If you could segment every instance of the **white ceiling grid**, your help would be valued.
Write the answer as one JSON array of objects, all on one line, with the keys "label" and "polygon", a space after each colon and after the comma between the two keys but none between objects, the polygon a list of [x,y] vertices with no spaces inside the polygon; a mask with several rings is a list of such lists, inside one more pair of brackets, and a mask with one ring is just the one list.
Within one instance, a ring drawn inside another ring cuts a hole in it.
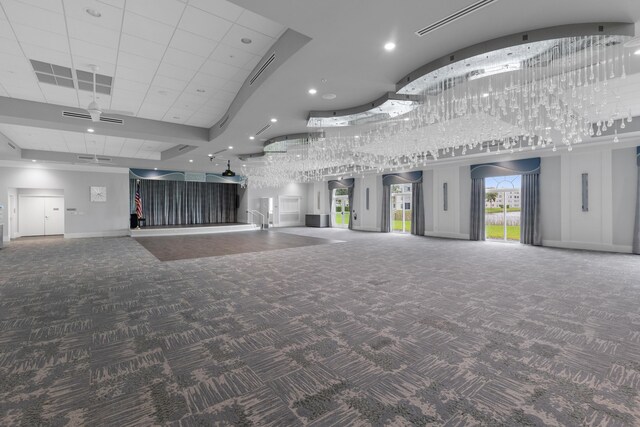
[{"label": "white ceiling grid", "polygon": [[[209,128],[222,117],[244,81],[266,51],[285,30],[283,26],[224,0],[137,0],[133,1],[115,0],[0,0],[0,95],[29,100],[85,108],[92,100],[92,93],[39,83],[28,60],[33,59],[82,70],[89,71],[89,64],[98,64],[100,73],[114,77],[112,96],[98,95],[98,104],[104,108],[132,112],[138,117]],[[103,153],[116,156],[134,151],[136,155],[159,149],[167,144],[133,143],[127,139],[125,146],[131,143],[138,149],[122,148],[121,153]],[[52,138],[49,149],[53,151],[66,151],[71,147],[80,147],[70,138]],[[94,18],[85,11],[89,7],[99,10],[101,18]],[[15,141],[21,146],[25,145],[18,131],[14,130]],[[250,38],[253,43],[243,44],[241,38]]]}]

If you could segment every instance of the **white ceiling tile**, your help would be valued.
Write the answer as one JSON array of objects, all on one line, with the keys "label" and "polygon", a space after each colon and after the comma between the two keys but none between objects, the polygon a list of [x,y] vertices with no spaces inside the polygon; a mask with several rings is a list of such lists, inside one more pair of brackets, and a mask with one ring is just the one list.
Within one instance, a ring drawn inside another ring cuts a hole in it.
[{"label": "white ceiling tile", "polygon": [[69,47],[67,35],[62,35],[37,29],[37,28],[25,26],[21,24],[13,24],[12,26],[20,43],[27,43],[62,52],[69,52]]},{"label": "white ceiling tile", "polygon": [[105,47],[85,41],[71,38],[70,41],[73,56],[89,58],[99,58],[110,63],[116,63],[118,56],[118,51],[114,48]]},{"label": "white ceiling tile", "polygon": [[[15,40],[15,36],[13,31],[11,27],[7,22],[0,19],[0,37],[2,37]],[[0,7],[0,18],[2,18],[2,10]]]},{"label": "white ceiling tile", "polygon": [[144,96],[149,88],[149,84],[133,81],[123,78],[118,78],[113,80],[113,92],[112,96],[116,97],[121,96]]},{"label": "white ceiling tile", "polygon": [[42,31],[66,35],[66,28],[64,16],[60,13],[51,12],[51,11],[13,0],[3,0],[2,5],[7,16],[10,22],[21,24],[38,29]]},{"label": "white ceiling tile", "polygon": [[251,29],[273,38],[279,37],[281,35],[285,28],[284,26],[260,15],[245,9],[242,14],[237,20],[236,23]]},{"label": "white ceiling tile", "polygon": [[169,46],[173,48],[203,57],[208,57],[217,46],[217,42],[211,40],[183,30],[177,29],[173,37]]},{"label": "white ceiling tile", "polygon": [[122,34],[120,45],[120,51],[151,59],[159,62],[164,54],[167,46],[126,34]]},{"label": "white ceiling tile", "polygon": [[158,68],[157,74],[160,75],[176,79],[188,81],[196,74],[196,70],[189,69],[164,62],[162,62]]},{"label": "white ceiling tile", "polygon": [[201,72],[225,79],[229,79],[235,75],[239,73],[247,73],[243,69],[219,62],[208,60],[203,66],[200,70]]},{"label": "white ceiling tile", "polygon": [[115,8],[123,9],[125,6],[125,0],[100,0],[100,3],[104,4],[108,4],[110,6],[117,7]]},{"label": "white ceiling tile", "polygon": [[[234,92],[241,87],[244,82],[249,75],[249,70],[243,69],[241,70],[243,71],[233,75],[230,80],[229,90]],[[231,89],[234,88],[237,87],[237,89]]]},{"label": "white ceiling tile", "polygon": [[45,48],[45,47],[35,45],[27,43],[22,43],[21,46],[27,58],[41,61],[63,66],[70,67],[72,66],[71,55],[67,52],[62,52]]},{"label": "white ceiling tile", "polygon": [[126,2],[126,12],[132,12],[143,16],[175,27],[176,26],[185,7],[185,4],[176,0],[137,0]]},{"label": "white ceiling tile", "polygon": [[125,13],[123,28],[123,32],[125,33],[164,45],[168,44],[174,31],[174,27],[149,19],[143,17],[139,15],[131,13]]},{"label": "white ceiling tile", "polygon": [[22,56],[23,54],[22,50],[15,38],[10,38],[0,37],[0,52],[16,56]]},{"label": "white ceiling tile", "polygon": [[[122,19],[123,11],[121,7],[120,8],[114,7],[101,0],[100,3],[90,3],[86,0],[63,0],[65,13],[68,17],[72,17],[86,22],[92,25],[97,25],[115,30],[120,32],[122,25]],[[88,14],[85,10],[89,7],[93,8],[101,12],[101,17],[96,18]],[[43,3],[56,3],[53,1],[39,1]]]},{"label": "white ceiling tile", "polygon": [[226,20],[190,6],[188,6],[185,11],[180,22],[179,27],[181,29],[197,34],[206,38],[218,41],[222,39],[233,24]]},{"label": "white ceiling tile", "polygon": [[199,56],[186,52],[171,48],[168,48],[163,58],[163,62],[189,69],[194,70],[198,70],[202,65],[205,62],[206,58]]},{"label": "white ceiling tile", "polygon": [[205,73],[200,72],[196,74],[187,87],[187,91],[188,90],[195,93],[198,89],[202,89],[208,92],[224,87],[227,80],[222,78],[210,75]]},{"label": "white ceiling tile", "polygon": [[205,103],[207,99],[201,96],[192,95],[183,93],[180,97],[177,98],[173,106],[174,108],[178,108],[182,110],[189,111],[193,114]]},{"label": "white ceiling tile", "polygon": [[236,67],[243,68],[247,63],[253,59],[257,55],[220,43],[208,59],[235,66]]},{"label": "white ceiling tile", "polygon": [[152,83],[153,86],[156,86],[170,89],[180,91],[184,90],[187,83],[185,81],[174,79],[160,75],[156,75]]},{"label": "white ceiling tile", "polygon": [[189,4],[197,8],[216,15],[229,21],[235,22],[241,15],[244,9],[226,0],[190,0]]},{"label": "white ceiling tile", "polygon": [[7,88],[7,91],[10,97],[14,98],[27,100],[40,102],[44,102],[46,101],[44,97],[41,92],[37,91],[25,90],[21,90],[20,88],[16,88],[12,87],[13,88]]},{"label": "white ceiling tile", "polygon": [[215,96],[216,99],[230,103],[235,97],[236,93],[229,92],[222,90],[218,92],[217,92]]},{"label": "white ceiling tile", "polygon": [[99,45],[114,49],[118,48],[120,37],[120,32],[115,30],[99,26],[85,20],[81,20],[69,17],[67,23],[70,37],[76,39],[84,41],[93,45]]},{"label": "white ceiling tile", "polygon": [[31,0],[17,0],[22,3],[40,8],[45,9],[51,12],[62,14],[63,12],[62,3],[58,1],[53,1]]},{"label": "white ceiling tile", "polygon": [[123,66],[140,72],[151,71],[155,72],[159,66],[159,62],[151,60],[132,54],[125,52],[120,52],[118,56],[118,67]]},{"label": "white ceiling tile", "polygon": [[123,66],[119,64],[116,69],[115,78],[116,81],[121,78],[131,81],[139,82],[146,84],[150,84],[155,74],[155,70],[137,70],[133,68]]},{"label": "white ceiling tile", "polygon": [[254,55],[249,61],[242,66],[242,68],[247,70],[250,71],[254,70],[256,66],[261,62],[262,57],[257,55]]},{"label": "white ceiling tile", "polygon": [[[232,28],[227,33],[222,41],[226,45],[255,54],[262,56],[275,42],[274,38],[262,34],[240,25],[234,24]],[[241,41],[244,38],[248,38],[252,40],[251,44],[246,44]]]},{"label": "white ceiling tile", "polygon": [[78,106],[78,97],[75,89],[69,88],[48,84],[41,83],[40,86],[41,90],[48,102],[61,105],[74,106]]},{"label": "white ceiling tile", "polygon": [[103,58],[96,55],[89,57],[82,56],[78,55],[74,55],[73,59],[74,61],[74,69],[81,70],[91,72],[89,65],[94,65],[98,66],[98,73],[103,75],[114,76],[116,68],[115,63],[109,62]]}]

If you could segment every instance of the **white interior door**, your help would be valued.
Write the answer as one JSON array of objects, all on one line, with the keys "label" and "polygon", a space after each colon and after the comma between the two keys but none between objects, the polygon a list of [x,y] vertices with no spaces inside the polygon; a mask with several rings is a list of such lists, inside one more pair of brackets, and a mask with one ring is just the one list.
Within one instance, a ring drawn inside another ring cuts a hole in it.
[{"label": "white interior door", "polygon": [[19,196],[19,228],[21,236],[40,236],[45,234],[44,207],[44,198],[40,197],[27,197]]},{"label": "white interior door", "polygon": [[48,197],[44,199],[44,222],[45,226],[44,233],[46,235],[57,235],[64,234],[64,199],[61,197]]}]

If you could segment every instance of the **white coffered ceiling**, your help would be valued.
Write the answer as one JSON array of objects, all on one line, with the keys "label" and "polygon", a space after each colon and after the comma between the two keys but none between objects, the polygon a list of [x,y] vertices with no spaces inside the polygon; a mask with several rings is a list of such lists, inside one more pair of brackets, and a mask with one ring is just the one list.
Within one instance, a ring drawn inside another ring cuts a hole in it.
[{"label": "white coffered ceiling", "polygon": [[[89,64],[99,65],[99,73],[114,77],[112,96],[99,95],[98,103],[102,108],[132,112],[137,117],[204,127],[209,127],[221,118],[249,73],[284,30],[283,26],[224,0],[192,0],[188,2],[175,0],[104,0],[98,1],[76,0],[1,0],[0,14],[0,95],[85,109],[92,100],[90,92],[38,82],[29,62],[33,59],[89,72]],[[98,19],[87,13],[87,9],[97,10],[101,15]],[[242,43],[242,38],[251,40],[250,44]]]},{"label": "white coffered ceiling", "polygon": [[[288,27],[312,39],[256,88],[223,132],[211,141],[201,137],[194,150],[160,162],[162,150],[190,141],[161,142],[141,132],[130,138],[92,134],[30,127],[4,123],[0,130],[21,148],[66,153],[99,154],[137,159],[144,165],[179,170],[212,171],[207,155],[233,145],[235,154],[257,153],[268,138],[309,131],[306,126],[309,110],[336,110],[365,104],[392,90],[400,78],[434,59],[479,42],[532,29],[586,22],[640,22],[640,3],[635,0],[609,0],[604,8],[601,0],[518,0],[500,1],[420,38],[413,32],[469,5],[474,0],[404,0],[400,2],[321,0],[0,0],[0,96],[86,109],[92,98],[89,92],[42,83],[36,79],[29,58],[88,72],[90,63],[100,66],[99,73],[114,77],[112,95],[99,95],[98,104],[105,109],[131,111],[136,117],[166,122],[175,130],[177,124],[208,128],[223,118],[248,76]],[[640,78],[630,74],[628,80],[612,85],[606,112],[616,103],[640,115]],[[381,48],[390,39],[398,46],[392,54]],[[251,140],[257,131],[270,123],[270,129]],[[88,8],[102,13],[97,19],[86,12]],[[314,97],[307,92],[312,87],[319,91]],[[335,94],[334,99],[323,99],[322,94]],[[243,37],[253,40],[249,45],[242,42]]]}]

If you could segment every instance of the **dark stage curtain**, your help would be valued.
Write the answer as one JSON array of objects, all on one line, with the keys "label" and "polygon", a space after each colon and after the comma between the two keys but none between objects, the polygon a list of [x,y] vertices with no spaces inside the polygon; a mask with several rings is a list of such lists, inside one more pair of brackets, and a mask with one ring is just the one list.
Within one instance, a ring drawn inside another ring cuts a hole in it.
[{"label": "dark stage curtain", "polygon": [[[236,200],[239,187],[235,184],[227,184],[200,182],[149,180],[139,179],[143,213],[147,226],[204,224],[217,223],[232,223],[237,222],[237,213]],[[130,212],[135,213],[135,205],[136,179],[130,179]]]}]

